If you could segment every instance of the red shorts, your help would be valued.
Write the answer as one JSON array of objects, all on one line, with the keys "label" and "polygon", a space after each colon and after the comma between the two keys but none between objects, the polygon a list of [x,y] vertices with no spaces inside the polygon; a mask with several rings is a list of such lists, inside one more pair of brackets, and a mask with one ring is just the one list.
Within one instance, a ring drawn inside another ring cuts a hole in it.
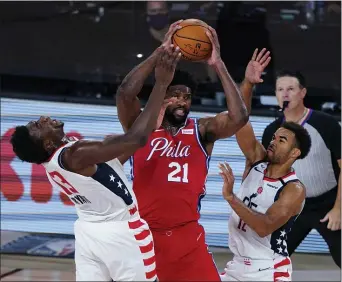
[{"label": "red shorts", "polygon": [[172,230],[160,232],[161,231],[152,231],[155,248],[157,277],[159,281],[221,281],[220,277],[212,256],[205,243],[205,233],[203,227],[196,222],[193,222]]}]

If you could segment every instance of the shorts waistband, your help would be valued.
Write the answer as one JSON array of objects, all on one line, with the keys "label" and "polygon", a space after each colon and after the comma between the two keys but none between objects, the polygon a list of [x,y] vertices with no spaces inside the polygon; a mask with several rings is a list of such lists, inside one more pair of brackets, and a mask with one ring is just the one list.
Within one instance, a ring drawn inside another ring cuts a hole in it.
[{"label": "shorts waistband", "polygon": [[263,265],[268,264],[273,266],[279,262],[283,261],[284,260],[289,260],[289,263],[291,263],[291,260],[287,257],[280,256],[276,258],[264,259],[252,259],[247,257],[235,256],[233,257],[233,261],[237,261],[235,262],[240,263],[247,265]]}]

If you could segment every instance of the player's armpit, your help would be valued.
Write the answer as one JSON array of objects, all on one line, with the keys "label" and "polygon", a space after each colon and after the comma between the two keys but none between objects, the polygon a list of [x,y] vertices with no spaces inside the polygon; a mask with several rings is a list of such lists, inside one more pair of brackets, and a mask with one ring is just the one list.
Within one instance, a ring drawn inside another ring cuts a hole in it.
[{"label": "player's armpit", "polygon": [[118,158],[118,159],[123,166],[130,158],[133,154],[123,154],[122,156],[121,154]]},{"label": "player's armpit", "polygon": [[248,120],[248,116],[245,115],[245,113],[241,113],[241,115],[235,117],[230,114],[226,111],[220,113],[213,117],[207,117],[199,119],[199,123],[203,140],[206,144],[214,142],[219,139],[227,138],[235,134]]},{"label": "player's armpit", "polygon": [[298,181],[293,182],[289,182],[280,194],[279,199],[267,210],[265,215],[266,217],[264,227],[264,236],[271,234],[282,226],[293,216],[295,216],[301,212],[302,206],[306,194],[304,185]]},{"label": "player's armpit", "polygon": [[262,144],[258,141],[254,133],[254,131],[250,122],[246,122],[248,123],[236,133],[236,136],[237,142],[241,150],[245,156],[248,162],[248,163],[252,164],[258,161],[263,160],[266,156],[266,150]]}]

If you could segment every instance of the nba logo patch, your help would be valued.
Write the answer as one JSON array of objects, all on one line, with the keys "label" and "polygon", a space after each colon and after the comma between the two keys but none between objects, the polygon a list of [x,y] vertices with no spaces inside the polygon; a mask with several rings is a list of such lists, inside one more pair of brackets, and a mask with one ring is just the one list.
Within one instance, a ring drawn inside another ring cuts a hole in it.
[{"label": "nba logo patch", "polygon": [[186,134],[191,135],[193,134],[193,129],[182,129],[182,134]]},{"label": "nba logo patch", "polygon": [[260,194],[263,192],[263,188],[261,187],[260,186],[257,190],[257,193]]}]

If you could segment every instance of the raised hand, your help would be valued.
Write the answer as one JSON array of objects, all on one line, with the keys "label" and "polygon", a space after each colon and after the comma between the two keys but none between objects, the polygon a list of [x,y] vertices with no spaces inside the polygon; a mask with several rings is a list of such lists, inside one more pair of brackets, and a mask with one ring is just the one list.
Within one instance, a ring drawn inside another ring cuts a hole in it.
[{"label": "raised hand", "polygon": [[224,181],[222,192],[224,199],[229,200],[233,195],[233,188],[235,180],[232,170],[226,161],[224,164],[220,163],[219,166],[220,170],[221,170],[220,174]]},{"label": "raised hand", "polygon": [[258,49],[255,49],[255,50],[252,57],[247,66],[245,73],[245,79],[247,79],[250,83],[254,84],[263,82],[263,79],[261,79],[261,76],[264,70],[267,66],[271,60],[270,53],[268,50],[266,53],[266,48],[263,48],[258,55]]},{"label": "raised hand", "polygon": [[162,44],[166,46],[167,45],[171,45],[172,43],[172,37],[174,33],[178,30],[182,28],[182,27],[178,25],[184,20],[180,20],[173,23],[171,24],[167,33],[165,34],[164,39]]},{"label": "raised hand", "polygon": [[156,129],[160,128],[160,127],[162,124],[164,118],[165,112],[168,106],[176,102],[177,101],[177,97],[172,97],[164,99],[163,105],[162,106],[157,120]]},{"label": "raised hand", "polygon": [[181,56],[180,50],[178,46],[176,48],[171,44],[172,45],[161,46],[158,51],[159,52],[157,61],[155,69],[155,76],[157,83],[160,83],[168,86],[171,82],[174,76],[174,74],[177,64],[180,60]]},{"label": "raised hand", "polygon": [[208,31],[206,31],[206,33],[208,37],[211,42],[212,46],[212,52],[210,57],[207,61],[207,62],[209,65],[213,65],[221,60],[220,50],[220,46],[217,34],[214,28],[208,26]]}]

